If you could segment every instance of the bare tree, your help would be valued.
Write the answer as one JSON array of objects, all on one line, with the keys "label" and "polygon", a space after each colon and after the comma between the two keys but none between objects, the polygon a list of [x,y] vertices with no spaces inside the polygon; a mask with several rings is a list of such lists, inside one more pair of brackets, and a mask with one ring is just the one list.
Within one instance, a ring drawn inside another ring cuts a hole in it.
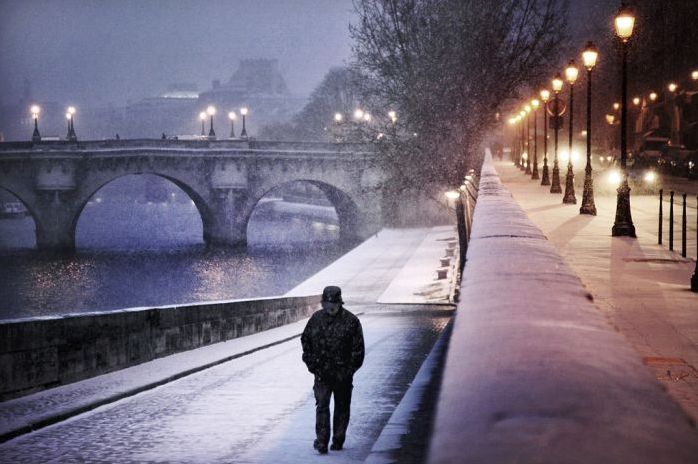
[{"label": "bare tree", "polygon": [[539,83],[559,60],[560,41],[565,39],[567,2],[556,0],[354,0],[359,22],[351,27],[356,63],[370,83],[365,86],[371,100],[398,111],[398,121],[392,136],[385,137],[381,145],[382,160],[398,186],[405,188],[445,186],[459,186],[467,167],[475,167],[484,135],[496,122],[495,116],[523,85]]}]

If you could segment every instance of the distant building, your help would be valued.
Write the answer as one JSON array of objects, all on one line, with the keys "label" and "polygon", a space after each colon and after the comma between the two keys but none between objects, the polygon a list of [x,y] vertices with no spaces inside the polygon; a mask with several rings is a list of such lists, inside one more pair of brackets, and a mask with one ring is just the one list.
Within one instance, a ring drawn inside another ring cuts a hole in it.
[{"label": "distant building", "polygon": [[[234,111],[239,114],[239,110],[242,106],[249,108],[247,131],[253,137],[258,128],[266,124],[286,121],[303,107],[307,99],[302,97],[295,96],[290,93],[279,69],[278,60],[274,59],[247,59],[240,61],[238,69],[225,84],[221,84],[219,80],[214,80],[211,89],[201,93],[199,97],[199,103],[202,110],[209,105],[214,105],[222,116],[219,120],[227,122],[224,127],[229,127],[228,112]],[[236,136],[241,128],[241,120],[236,121]]]}]

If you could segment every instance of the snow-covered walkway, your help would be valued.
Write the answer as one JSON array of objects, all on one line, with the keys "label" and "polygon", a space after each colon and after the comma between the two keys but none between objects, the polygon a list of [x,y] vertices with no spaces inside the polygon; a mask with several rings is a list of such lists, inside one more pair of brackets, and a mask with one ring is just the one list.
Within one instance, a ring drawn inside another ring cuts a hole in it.
[{"label": "snow-covered walkway", "polygon": [[[312,379],[301,362],[298,337],[307,319],[279,328],[177,354],[98,377],[0,403],[0,435],[25,428],[22,435],[0,445],[0,462],[206,462],[312,462],[318,458],[312,448],[314,409],[311,387]],[[289,293],[303,295],[320,293],[325,285],[341,285],[348,309],[361,314],[367,346],[366,362],[355,380],[354,407],[346,451],[335,453],[334,462],[362,462],[451,316],[416,303],[406,312],[405,307],[380,304],[376,300],[392,287],[389,293],[396,299],[403,290],[409,303],[447,302],[451,291],[453,262],[447,279],[437,280],[436,271],[455,232],[453,226],[419,229],[383,230]],[[43,428],[27,434],[36,425]],[[47,426],[44,421],[58,422]]]}]

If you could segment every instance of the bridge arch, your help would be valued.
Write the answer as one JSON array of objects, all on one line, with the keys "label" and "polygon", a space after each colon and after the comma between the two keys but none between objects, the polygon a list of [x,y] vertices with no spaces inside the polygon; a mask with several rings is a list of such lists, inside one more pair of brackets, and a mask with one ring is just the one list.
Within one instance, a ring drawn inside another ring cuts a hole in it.
[{"label": "bridge arch", "polygon": [[203,229],[203,235],[202,240],[205,241],[206,231],[212,219],[212,213],[207,200],[194,188],[186,181],[174,176],[153,171],[154,172],[134,172],[120,173],[111,177],[94,182],[81,188],[79,197],[75,203],[77,205],[72,217],[70,225],[70,233],[74,244],[76,239],[78,224],[89,202],[104,188],[114,183],[131,176],[142,175],[154,176],[168,181],[184,192],[193,203],[201,220]]},{"label": "bridge arch", "polygon": [[[19,190],[0,183],[0,192],[6,193],[6,197],[17,201],[25,208],[32,222],[33,230],[30,231],[27,225],[21,225],[18,229],[12,226],[12,230],[2,230],[6,227],[0,227],[0,235],[9,234],[15,234],[25,232],[32,238],[22,237],[16,240],[17,247],[29,247],[34,248],[37,244],[36,234],[39,227],[39,217],[33,207],[33,203],[25,199],[27,196],[22,194]],[[5,243],[4,240],[0,240],[0,248],[14,248],[16,247]],[[4,219],[3,216],[4,212],[0,210],[0,219]]]},{"label": "bridge arch", "polygon": [[361,235],[360,230],[361,212],[357,203],[350,193],[332,184],[322,181],[314,179],[299,178],[286,180],[256,189],[250,197],[243,215],[242,214],[243,225],[242,229],[246,235],[250,221],[261,200],[270,194],[297,183],[307,183],[316,187],[323,193],[335,210],[339,224],[339,237],[340,241],[349,241],[357,239]]}]

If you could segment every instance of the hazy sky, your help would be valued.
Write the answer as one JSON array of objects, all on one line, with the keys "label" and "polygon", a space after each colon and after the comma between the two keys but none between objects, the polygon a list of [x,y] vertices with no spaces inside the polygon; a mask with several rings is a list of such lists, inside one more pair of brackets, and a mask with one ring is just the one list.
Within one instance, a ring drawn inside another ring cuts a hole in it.
[{"label": "hazy sky", "polygon": [[235,70],[239,59],[259,57],[278,59],[290,90],[297,94],[308,94],[331,66],[340,65],[350,58],[351,46],[347,25],[353,19],[352,0],[13,0],[0,0],[0,97],[4,103],[15,102],[21,94],[24,77],[30,78],[35,98],[88,106],[125,103],[161,93],[169,83],[188,82],[196,84],[200,90],[209,89],[213,78],[226,82]]}]

